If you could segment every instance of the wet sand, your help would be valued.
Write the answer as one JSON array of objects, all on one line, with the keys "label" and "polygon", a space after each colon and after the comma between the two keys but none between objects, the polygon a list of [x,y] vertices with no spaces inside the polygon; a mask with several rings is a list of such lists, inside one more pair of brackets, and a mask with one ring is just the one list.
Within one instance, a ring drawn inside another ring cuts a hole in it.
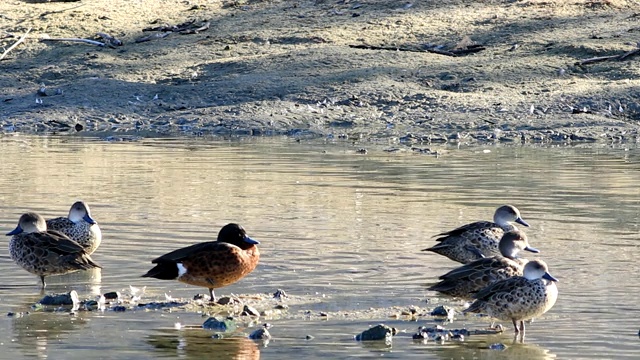
[{"label": "wet sand", "polygon": [[[60,2],[10,0],[0,3],[0,42],[6,50],[30,29],[29,35],[0,61],[0,132],[57,132],[107,136],[136,135],[141,136],[278,135],[407,143],[494,142],[637,142],[640,116],[640,57],[631,52],[626,58],[582,64],[584,59],[625,54],[638,48],[639,1],[441,1],[437,2],[373,1],[180,1],[164,0]],[[78,38],[104,41],[95,34],[104,32],[122,41],[122,45],[100,47],[80,42],[40,40],[47,38]]]}]

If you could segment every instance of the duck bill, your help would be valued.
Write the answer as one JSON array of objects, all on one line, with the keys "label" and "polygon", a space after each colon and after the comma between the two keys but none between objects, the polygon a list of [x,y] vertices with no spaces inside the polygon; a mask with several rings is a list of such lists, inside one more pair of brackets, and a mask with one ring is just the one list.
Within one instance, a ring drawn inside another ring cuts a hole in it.
[{"label": "duck bill", "polygon": [[524,248],[524,250],[534,253],[540,253],[540,251],[538,249],[528,246]]},{"label": "duck bill", "polygon": [[530,227],[530,226],[527,222],[522,219],[522,218],[519,217],[514,221],[526,227]]},{"label": "duck bill", "polygon": [[557,279],[551,275],[547,272],[541,277],[544,279],[549,280],[554,282],[558,282],[558,279]]},{"label": "duck bill", "polygon": [[261,243],[260,242],[251,238],[247,236],[245,236],[244,240],[245,242],[253,245],[257,245]]},{"label": "duck bill", "polygon": [[9,236],[14,235],[15,235],[19,234],[23,232],[23,229],[18,225],[15,229],[5,235]]},{"label": "duck bill", "polygon": [[88,214],[87,214],[83,217],[83,221],[84,220],[88,223],[92,225],[98,223]]}]

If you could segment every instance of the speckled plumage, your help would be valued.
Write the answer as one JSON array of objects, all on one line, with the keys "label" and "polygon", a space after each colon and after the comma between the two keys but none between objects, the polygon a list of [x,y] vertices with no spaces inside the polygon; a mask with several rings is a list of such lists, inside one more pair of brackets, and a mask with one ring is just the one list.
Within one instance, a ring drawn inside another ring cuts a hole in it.
[{"label": "speckled plumage", "polygon": [[529,246],[527,237],[524,233],[518,230],[505,232],[499,243],[499,248],[502,255],[479,259],[459,267],[439,277],[440,282],[430,287],[429,290],[437,291],[443,294],[464,299],[472,299],[475,293],[485,287],[495,282],[515,276],[522,276],[524,266],[528,260],[516,257],[519,251],[523,250],[538,253],[538,250]]},{"label": "speckled plumage", "polygon": [[86,270],[101,267],[92,260],[83,247],[63,234],[54,230],[47,230],[45,220],[39,214],[29,212],[22,215],[16,228],[6,235],[13,235],[9,244],[10,257],[19,265],[29,272],[41,277],[43,289],[46,285],[44,276],[64,274],[80,270]]},{"label": "speckled plumage", "polygon": [[484,257],[496,256],[500,255],[498,247],[499,240],[505,232],[517,229],[513,222],[516,222],[528,227],[529,225],[521,218],[519,210],[513,206],[509,205],[503,205],[496,210],[493,222],[481,221],[468,224],[447,232],[436,235],[439,243],[432,247],[422,250],[432,252],[443,255],[455,261],[466,264]]},{"label": "speckled plumage", "polygon": [[152,277],[165,280],[175,279],[188,284],[208,288],[211,296],[211,301],[215,301],[215,295],[213,289],[229,285],[241,279],[254,270],[258,263],[260,254],[257,246],[258,242],[247,236],[245,231],[241,226],[232,223],[224,226],[219,232],[217,241],[200,243],[176,250],[157,258],[152,261],[156,266],[147,272],[143,277]]},{"label": "speckled plumage", "polygon": [[78,201],[71,206],[68,217],[61,217],[47,220],[47,228],[50,230],[55,230],[63,233],[78,243],[85,248],[88,254],[92,254],[100,245],[102,238],[101,231],[97,223],[91,216],[90,210],[88,205],[82,201]]},{"label": "speckled plumage", "polygon": [[545,313],[552,308],[557,299],[558,291],[556,284],[557,280],[548,273],[548,268],[545,262],[541,260],[531,260],[524,267],[523,276],[518,276],[499,281],[479,291],[475,296],[475,301],[463,312],[485,314],[501,320],[511,320],[517,333],[525,330],[524,320],[532,319]]}]

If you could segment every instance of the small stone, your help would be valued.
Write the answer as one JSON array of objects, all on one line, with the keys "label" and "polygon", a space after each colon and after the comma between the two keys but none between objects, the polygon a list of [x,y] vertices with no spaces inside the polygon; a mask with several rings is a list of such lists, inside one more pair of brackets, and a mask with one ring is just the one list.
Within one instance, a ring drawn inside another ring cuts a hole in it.
[{"label": "small stone", "polygon": [[383,340],[391,340],[393,336],[397,333],[397,329],[389,327],[383,324],[379,324],[355,336],[355,340],[358,341]]},{"label": "small stone", "polygon": [[454,329],[452,332],[454,336],[459,335],[466,336],[470,336],[470,334],[469,330],[465,329]]},{"label": "small stone", "polygon": [[114,300],[119,300],[121,296],[121,295],[119,292],[115,291],[113,292],[109,292],[104,294],[105,299],[109,301]]},{"label": "small stone", "polygon": [[277,290],[273,295],[274,298],[281,300],[288,298],[288,296],[285,291],[281,289],[277,289]]},{"label": "small stone", "polygon": [[415,340],[425,340],[429,338],[428,333],[425,331],[418,331],[417,333],[413,334],[412,338]]},{"label": "small stone", "polygon": [[305,339],[308,340],[313,340],[314,338],[314,336],[310,335],[306,335]]},{"label": "small stone", "polygon": [[77,132],[83,131],[84,127],[82,124],[76,123],[74,127]]},{"label": "small stone", "polygon": [[451,308],[449,308],[441,305],[437,307],[429,314],[432,316],[438,316],[442,317],[453,318],[455,314],[455,310]]},{"label": "small stone", "polygon": [[495,344],[491,344],[489,347],[490,350],[496,350],[503,351],[507,349],[507,346],[501,343],[493,343]]},{"label": "small stone", "polygon": [[356,152],[358,154],[363,154],[363,155],[368,153],[367,149],[363,148],[359,148],[361,149],[357,149]]},{"label": "small stone", "polygon": [[321,312],[318,314],[322,317],[328,317],[329,315],[329,314],[325,312]]},{"label": "small stone", "polygon": [[289,308],[290,307],[286,304],[279,304],[275,306],[275,309],[285,310]]},{"label": "small stone", "polygon": [[199,294],[194,295],[193,300],[197,301],[200,300],[205,300],[210,296],[208,296],[204,294],[199,293]]},{"label": "small stone", "polygon": [[254,308],[250,306],[246,305],[245,305],[243,309],[242,316],[260,316],[260,313]]},{"label": "small stone", "polygon": [[238,298],[225,296],[218,299],[217,304],[222,305],[238,304],[241,302],[237,299]]},{"label": "small stone", "polygon": [[120,306],[120,305],[118,306],[114,306],[112,309],[113,311],[118,312],[125,312],[127,310],[125,306]]}]

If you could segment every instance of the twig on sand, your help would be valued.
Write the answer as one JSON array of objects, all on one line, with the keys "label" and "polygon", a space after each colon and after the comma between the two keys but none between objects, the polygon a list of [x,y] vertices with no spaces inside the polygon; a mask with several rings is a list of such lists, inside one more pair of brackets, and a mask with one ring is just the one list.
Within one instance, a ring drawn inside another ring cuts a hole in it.
[{"label": "twig on sand", "polygon": [[634,56],[640,54],[640,48],[636,48],[623,54],[617,55],[607,56],[595,57],[581,60],[575,64],[578,65],[585,65],[600,62],[606,61],[613,60],[621,61]]},{"label": "twig on sand", "polygon": [[2,55],[0,55],[0,61],[3,60],[6,55],[12,50],[16,47],[22,42],[23,42],[31,30],[31,28],[29,28],[16,42],[2,53]]},{"label": "twig on sand", "polygon": [[139,38],[135,40],[135,43],[138,43],[145,42],[162,38],[169,36],[173,32],[161,32],[163,33],[158,33]]},{"label": "twig on sand", "polygon": [[105,47],[106,45],[105,43],[93,40],[80,38],[44,38],[39,40],[42,42],[49,41],[63,41],[76,42],[80,42],[101,47]]}]

